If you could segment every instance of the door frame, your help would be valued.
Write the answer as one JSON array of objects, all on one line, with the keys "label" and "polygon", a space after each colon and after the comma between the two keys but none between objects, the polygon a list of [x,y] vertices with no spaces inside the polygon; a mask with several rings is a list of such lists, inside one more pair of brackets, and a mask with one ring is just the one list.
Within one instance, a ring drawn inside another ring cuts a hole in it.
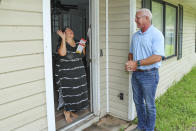
[{"label": "door frame", "polygon": [[[44,0],[42,1],[43,13],[43,33],[44,53],[44,57],[45,75],[45,79],[46,97],[47,115],[48,127],[48,131],[54,131],[56,130],[55,119],[54,99],[53,82],[52,61],[52,49],[51,42],[52,44],[51,29],[51,11],[50,0]],[[93,113],[94,115],[99,117],[100,111],[100,71],[99,50],[99,0],[94,0],[90,2],[91,6],[91,38],[92,38],[91,42],[93,43],[91,48],[92,52],[91,56],[92,62],[92,80],[91,89],[93,89],[92,93],[93,101]],[[94,121],[91,122],[94,123]]]},{"label": "door frame", "polygon": [[[133,99],[133,94],[131,82],[132,73],[130,71],[129,74],[129,86],[128,90],[129,88],[128,95],[128,120],[132,120],[136,117],[136,113],[135,106]],[[130,11],[129,9],[130,13],[129,11],[130,17],[129,16],[130,20],[130,24],[129,22],[130,26],[130,38],[129,49],[131,46],[131,37],[136,31],[135,15],[136,11],[136,0],[129,0],[130,6],[129,4]]]}]

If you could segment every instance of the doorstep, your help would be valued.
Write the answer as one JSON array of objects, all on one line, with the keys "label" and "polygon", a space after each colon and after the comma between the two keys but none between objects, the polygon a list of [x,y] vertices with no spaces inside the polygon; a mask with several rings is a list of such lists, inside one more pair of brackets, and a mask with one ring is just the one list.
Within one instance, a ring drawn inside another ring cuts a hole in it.
[{"label": "doorstep", "polygon": [[125,131],[131,131],[134,127],[135,129],[136,125],[133,125],[132,122],[123,120],[112,116],[111,115],[107,115],[105,116],[98,121],[100,122],[95,123],[89,127],[83,130],[84,131],[122,131],[120,130]]},{"label": "doorstep", "polygon": [[90,126],[94,123],[98,122],[99,121],[99,117],[94,115],[95,114],[91,114],[78,121],[73,123],[74,124],[69,125],[64,128],[59,130],[60,131],[81,131],[86,128]]}]

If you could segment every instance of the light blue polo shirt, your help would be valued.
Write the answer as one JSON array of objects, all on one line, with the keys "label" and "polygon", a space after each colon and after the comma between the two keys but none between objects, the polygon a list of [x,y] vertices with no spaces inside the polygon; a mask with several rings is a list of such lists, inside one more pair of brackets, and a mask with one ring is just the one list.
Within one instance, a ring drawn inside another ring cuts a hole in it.
[{"label": "light blue polo shirt", "polygon": [[[133,60],[135,61],[145,59],[153,55],[159,55],[164,57],[165,56],[164,51],[164,37],[162,33],[156,28],[152,25],[146,31],[142,33],[142,31],[140,30],[135,33],[134,34],[132,37],[131,45],[130,49],[130,53],[134,54],[133,55]],[[151,65],[143,66],[138,67],[138,69],[147,70],[145,69],[150,69],[156,67],[154,68],[159,68],[161,66],[161,62],[157,62],[157,63]]]}]

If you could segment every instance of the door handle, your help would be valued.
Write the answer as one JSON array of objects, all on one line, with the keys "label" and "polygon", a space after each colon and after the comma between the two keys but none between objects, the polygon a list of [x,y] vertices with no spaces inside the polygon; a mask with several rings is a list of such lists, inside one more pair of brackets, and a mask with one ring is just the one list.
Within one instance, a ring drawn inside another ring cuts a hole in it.
[{"label": "door handle", "polygon": [[90,57],[88,61],[89,61],[90,64],[92,61],[92,59]]}]

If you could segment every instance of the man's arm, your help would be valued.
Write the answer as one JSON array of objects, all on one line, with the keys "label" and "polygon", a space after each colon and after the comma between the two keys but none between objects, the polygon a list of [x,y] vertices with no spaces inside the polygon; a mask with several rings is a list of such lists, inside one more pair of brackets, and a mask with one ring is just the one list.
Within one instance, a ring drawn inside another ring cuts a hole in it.
[{"label": "man's arm", "polygon": [[160,62],[162,59],[163,58],[159,55],[153,55],[145,59],[141,60],[141,66],[147,65],[151,65],[157,62]]},{"label": "man's arm", "polygon": [[[141,60],[141,64],[140,65],[142,66],[147,65],[151,65],[157,62],[161,61],[162,57],[158,55],[153,55],[145,59]],[[134,71],[136,70],[138,65],[137,66],[137,61],[135,61],[129,60],[128,63],[127,70],[129,66],[133,72]],[[130,56],[131,58],[131,55]]]},{"label": "man's arm", "polygon": [[128,54],[128,58],[129,62],[131,60],[133,60],[133,54],[131,53]]}]

